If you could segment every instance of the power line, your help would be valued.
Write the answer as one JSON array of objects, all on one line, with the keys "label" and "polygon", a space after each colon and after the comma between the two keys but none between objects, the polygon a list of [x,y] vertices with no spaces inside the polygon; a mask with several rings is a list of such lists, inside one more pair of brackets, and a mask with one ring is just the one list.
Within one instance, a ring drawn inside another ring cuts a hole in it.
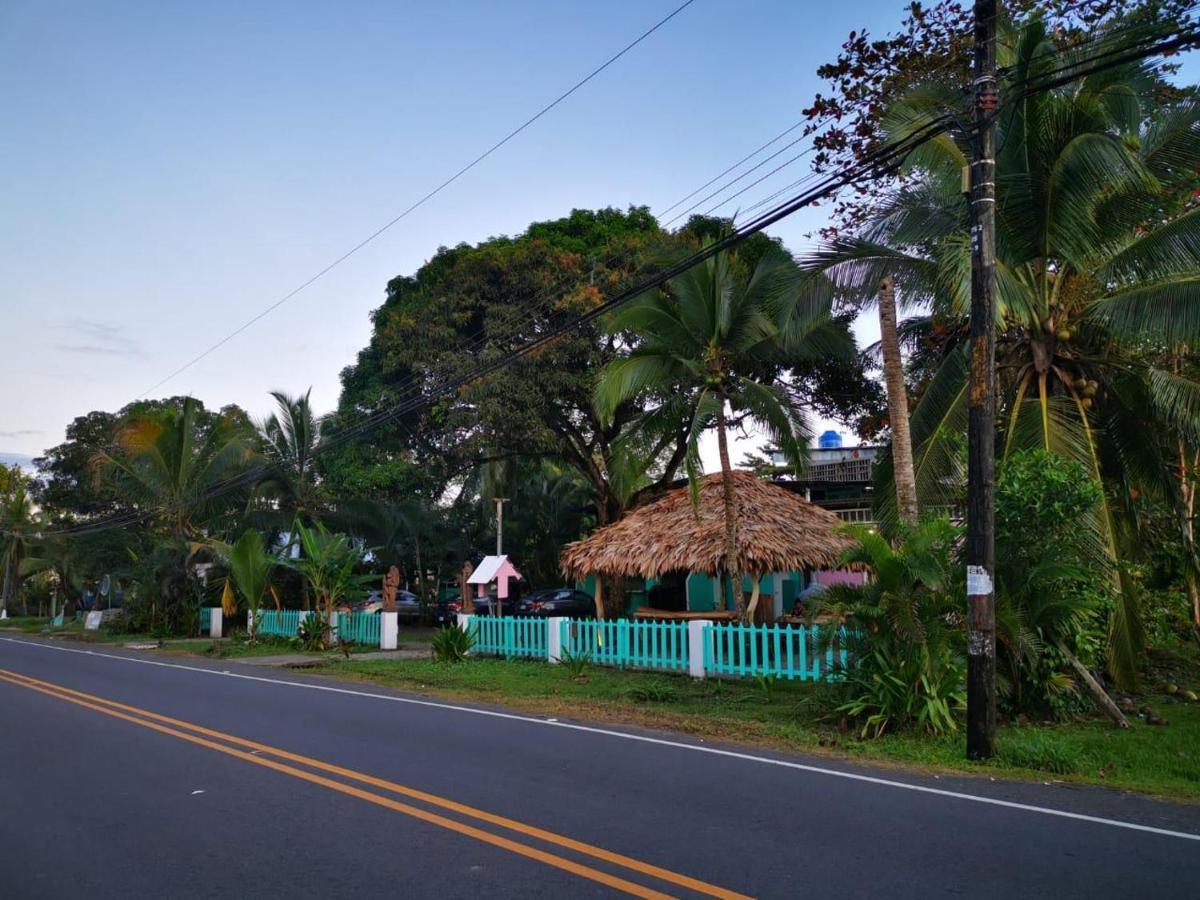
[{"label": "power line", "polygon": [[[887,143],[839,172],[826,176],[821,185],[794,197],[754,219],[730,234],[589,311],[526,342],[496,359],[458,377],[430,384],[427,391],[385,410],[377,411],[362,422],[343,429],[323,441],[314,452],[314,456],[368,433],[383,424],[420,408],[434,398],[447,395],[468,384],[483,378],[666,282],[716,254],[734,246],[798,210],[833,194],[860,177],[873,177],[894,170],[912,150],[937,136],[953,117],[942,113],[901,139]],[[151,511],[132,511],[106,519],[66,529],[39,532],[37,538],[74,536],[132,524],[152,517]],[[238,487],[251,484],[261,476],[263,468],[255,467],[216,485],[197,499],[198,503],[211,500]],[[1168,51],[1196,41],[1200,31],[1194,28],[1173,38],[1160,41],[1139,51],[1142,57]],[[997,116],[1006,105],[1060,85],[1061,80],[1051,79],[1040,83],[1027,84],[1024,90],[1000,105],[991,115]],[[1071,81],[1130,61],[1120,59],[1074,74]]]},{"label": "power line", "polygon": [[226,344],[353,256],[470,171],[583,87],[695,2],[687,0],[657,22],[483,152],[408,207],[295,288],[284,295],[230,333],[176,369],[164,378],[139,395],[139,399],[152,393]]}]

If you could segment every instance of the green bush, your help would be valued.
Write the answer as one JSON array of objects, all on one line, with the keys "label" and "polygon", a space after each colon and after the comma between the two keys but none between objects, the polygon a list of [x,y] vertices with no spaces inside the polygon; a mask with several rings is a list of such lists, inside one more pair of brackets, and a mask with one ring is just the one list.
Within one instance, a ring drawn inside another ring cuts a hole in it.
[{"label": "green bush", "polygon": [[568,651],[563,651],[560,655],[559,662],[570,677],[575,678],[583,676],[592,662],[590,653],[584,652],[575,654]]},{"label": "green bush", "polygon": [[[826,591],[818,605],[839,612],[847,622],[844,646],[852,663],[842,673],[842,700],[835,710],[861,723],[861,736],[879,737],[886,731],[915,727],[937,735],[954,730],[965,703],[964,688],[965,661],[963,641],[962,586],[952,557],[961,532],[944,518],[934,518],[906,530],[896,548],[872,529],[852,525],[845,528],[859,543],[844,556],[843,563],[863,566],[873,574],[870,583],[861,587],[839,586]],[[833,628],[822,636],[826,646],[833,638]]]},{"label": "green bush", "polygon": [[299,623],[297,637],[293,640],[298,646],[307,651],[317,651],[326,649],[330,630],[328,622],[316,612],[311,612]]},{"label": "green bush", "polygon": [[475,644],[475,638],[470,632],[456,625],[437,631],[432,640],[432,646],[433,656],[436,661],[446,663],[456,663],[464,661]]}]

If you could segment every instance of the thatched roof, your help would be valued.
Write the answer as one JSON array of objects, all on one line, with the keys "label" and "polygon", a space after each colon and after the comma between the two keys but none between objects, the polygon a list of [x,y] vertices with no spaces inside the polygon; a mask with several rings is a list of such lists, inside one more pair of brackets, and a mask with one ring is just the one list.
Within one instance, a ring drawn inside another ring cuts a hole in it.
[{"label": "thatched roof", "polygon": [[[721,473],[706,475],[701,486],[698,519],[687,487],[675,489],[656,501],[630,512],[617,522],[599,529],[588,538],[568,545],[561,555],[561,569],[570,578],[582,578],[592,574],[657,577],[672,571],[702,572],[711,576],[724,569],[724,523]],[[834,567],[853,539],[834,531],[841,521],[833,514],[789,490],[742,471],[734,471],[733,476],[737,507],[739,566],[742,573],[763,573]]]}]

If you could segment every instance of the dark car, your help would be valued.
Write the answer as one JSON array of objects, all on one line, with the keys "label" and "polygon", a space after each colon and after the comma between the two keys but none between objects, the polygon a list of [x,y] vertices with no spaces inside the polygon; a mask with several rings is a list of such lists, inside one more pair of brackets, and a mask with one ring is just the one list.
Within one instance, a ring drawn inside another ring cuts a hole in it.
[{"label": "dark car", "polygon": [[535,591],[525,596],[518,604],[517,611],[519,615],[534,616],[559,616],[575,618],[587,618],[595,615],[595,603],[593,597],[581,591],[569,588],[555,588]]},{"label": "dark car", "polygon": [[[482,597],[472,596],[469,613],[475,615],[492,615],[498,598],[493,594]],[[449,616],[449,621],[455,621],[456,614],[463,612],[461,595],[455,595],[439,604],[439,616],[444,612]],[[511,616],[516,614],[519,600],[518,596],[511,596],[500,602],[500,615]]]},{"label": "dark car", "polygon": [[[398,620],[406,622],[418,622],[421,617],[420,601],[416,594],[406,590],[398,589],[396,595],[396,611],[398,615]],[[367,612],[378,612],[383,608],[382,591],[372,591],[365,601],[354,605],[353,610]]]}]

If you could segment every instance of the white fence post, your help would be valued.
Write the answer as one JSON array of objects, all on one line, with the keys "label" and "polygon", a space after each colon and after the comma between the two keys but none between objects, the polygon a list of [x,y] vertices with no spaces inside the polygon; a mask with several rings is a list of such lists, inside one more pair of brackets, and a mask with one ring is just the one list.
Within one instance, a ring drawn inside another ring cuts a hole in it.
[{"label": "white fence post", "polygon": [[222,637],[223,631],[223,611],[221,607],[215,607],[210,609],[210,631],[209,636],[214,639]]},{"label": "white fence post", "polygon": [[[471,622],[472,616],[468,614],[458,613],[457,612],[456,617],[458,627],[465,632],[470,633],[471,631]],[[474,651],[468,651],[469,656]]]},{"label": "white fence post", "polygon": [[255,635],[255,615],[254,610],[247,610],[247,635]]},{"label": "white fence post", "polygon": [[689,675],[694,678],[702,679],[706,677],[706,671],[704,654],[705,632],[707,628],[713,624],[711,620],[692,620],[687,622],[688,628],[688,661]]},{"label": "white fence post", "polygon": [[338,612],[332,609],[329,613],[329,623],[330,637],[332,642],[336,642],[338,635]]},{"label": "white fence post", "polygon": [[380,648],[384,650],[396,650],[398,645],[398,613],[394,611],[380,613]]},{"label": "white fence post", "polygon": [[562,623],[569,621],[566,617],[548,617],[547,622],[547,658],[550,663],[555,664],[561,662],[562,652]]}]

